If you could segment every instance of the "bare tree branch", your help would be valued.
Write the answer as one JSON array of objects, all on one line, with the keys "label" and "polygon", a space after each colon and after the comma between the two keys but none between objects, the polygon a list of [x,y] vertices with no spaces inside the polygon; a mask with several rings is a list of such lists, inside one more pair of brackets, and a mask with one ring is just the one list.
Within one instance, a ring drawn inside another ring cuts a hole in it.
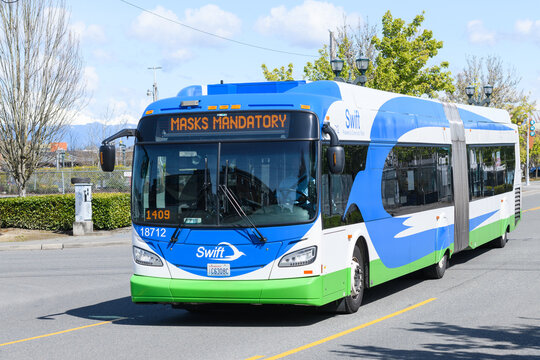
[{"label": "bare tree branch", "polygon": [[504,64],[501,58],[496,56],[489,56],[486,58],[479,58],[475,56],[469,56],[467,59],[467,64],[463,70],[457,74],[455,81],[455,92],[446,94],[448,100],[455,102],[466,104],[468,98],[464,90],[469,84],[475,86],[477,91],[474,96],[478,97],[478,91],[483,92],[483,86],[489,84],[493,86],[493,92],[491,98],[491,106],[498,108],[505,108],[509,105],[518,104],[524,95],[522,91],[518,89],[518,85],[522,79],[517,75],[515,68],[509,67],[505,69]]},{"label": "bare tree branch", "polygon": [[63,0],[26,0],[22,2],[0,5],[0,153],[8,169],[13,175],[21,196],[26,195],[26,183],[41,160],[49,144],[58,140],[71,120],[71,115],[81,108],[85,93],[85,85],[83,81],[82,62],[78,42],[68,30],[68,20]]}]

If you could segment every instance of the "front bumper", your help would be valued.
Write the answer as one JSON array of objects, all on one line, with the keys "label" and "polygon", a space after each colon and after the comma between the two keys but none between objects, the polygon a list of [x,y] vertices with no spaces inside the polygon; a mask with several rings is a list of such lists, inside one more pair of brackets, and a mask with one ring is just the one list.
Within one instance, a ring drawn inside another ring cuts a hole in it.
[{"label": "front bumper", "polygon": [[[320,306],[347,295],[346,286],[329,286],[329,282],[343,284],[348,284],[347,270],[321,276],[286,279],[262,280],[192,280],[151,277],[136,275],[131,276],[131,286],[132,302],[137,303],[151,302],[158,303],[239,303],[262,304],[291,304]],[[330,288],[335,290],[331,292],[324,291]]]}]

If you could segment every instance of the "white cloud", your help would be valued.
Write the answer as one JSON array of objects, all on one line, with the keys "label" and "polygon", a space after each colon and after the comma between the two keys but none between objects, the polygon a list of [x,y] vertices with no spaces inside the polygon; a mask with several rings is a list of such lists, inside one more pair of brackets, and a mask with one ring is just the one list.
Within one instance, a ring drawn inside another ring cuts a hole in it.
[{"label": "white cloud", "polygon": [[174,59],[175,61],[179,61],[191,59],[193,56],[193,55],[189,50],[185,49],[179,49],[170,54],[170,58]]},{"label": "white cloud", "polygon": [[108,119],[88,113],[78,113],[74,115],[70,124],[73,125],[83,125],[93,123],[100,123],[106,125],[116,125],[133,124],[137,124],[139,119],[132,115],[127,113],[118,115]]},{"label": "white cloud", "polygon": [[534,23],[532,20],[526,19],[524,20],[517,20],[515,24],[515,28],[517,32],[517,33],[526,35],[530,33],[532,29]]},{"label": "white cloud", "polygon": [[90,115],[80,112],[78,113],[72,114],[70,125],[83,125],[89,123],[95,122],[95,119],[91,116]]},{"label": "white cloud", "polygon": [[97,90],[99,82],[99,77],[97,73],[95,68],[90,66],[84,67],[83,78],[86,83],[86,89],[89,91],[93,91]]},{"label": "white cloud", "polygon": [[163,18],[170,19],[201,30],[210,33],[225,37],[232,37],[240,32],[241,24],[241,20],[234,14],[223,10],[216,5],[209,4],[197,9],[185,9],[182,19],[172,11],[158,5],[152,12],[160,16],[154,15],[143,11],[134,21],[131,29],[133,34],[140,39],[166,45],[171,50],[172,48],[177,49],[190,45],[201,46],[213,46],[217,44],[221,44],[223,41],[216,38],[174,23]]},{"label": "white cloud", "polygon": [[[328,2],[312,0],[307,0],[302,4],[289,9],[283,5],[278,7],[272,8],[269,15],[258,19],[255,27],[258,32],[267,35],[275,35],[289,42],[290,44],[307,48],[318,47],[322,44],[328,42],[328,29],[334,29],[343,25],[345,10],[341,7]],[[347,14],[347,17],[355,23],[361,18],[359,14]]]},{"label": "white cloud", "polygon": [[522,20],[517,20],[514,27],[517,34],[522,39],[526,39],[531,38],[536,41],[540,41],[540,20],[535,20],[535,21],[528,19],[524,19]]},{"label": "white cloud", "polygon": [[479,20],[473,20],[468,22],[467,27],[468,37],[470,42],[474,44],[483,44],[494,45],[496,42],[496,31],[490,31],[485,28],[483,21]]},{"label": "white cloud", "polygon": [[108,100],[108,108],[112,114],[123,113],[125,113],[128,109],[128,105],[125,101],[112,98]]},{"label": "white cloud", "polygon": [[104,42],[106,38],[105,34],[103,30],[100,26],[93,24],[87,25],[83,22],[77,22],[70,25],[70,29],[73,34],[78,37],[80,41]]}]

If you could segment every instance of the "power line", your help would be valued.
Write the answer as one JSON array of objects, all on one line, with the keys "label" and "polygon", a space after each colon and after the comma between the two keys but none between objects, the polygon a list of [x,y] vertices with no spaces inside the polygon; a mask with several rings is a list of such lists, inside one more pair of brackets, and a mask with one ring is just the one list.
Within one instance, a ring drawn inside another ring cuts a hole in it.
[{"label": "power line", "polygon": [[316,58],[317,56],[299,53],[284,51],[261,46],[232,39],[199,29],[170,18],[161,15],[132,3],[126,0],[119,0],[122,2],[133,7],[157,17],[176,24],[204,34],[241,45],[259,49],[262,50],[291,55],[301,56],[305,57]]}]

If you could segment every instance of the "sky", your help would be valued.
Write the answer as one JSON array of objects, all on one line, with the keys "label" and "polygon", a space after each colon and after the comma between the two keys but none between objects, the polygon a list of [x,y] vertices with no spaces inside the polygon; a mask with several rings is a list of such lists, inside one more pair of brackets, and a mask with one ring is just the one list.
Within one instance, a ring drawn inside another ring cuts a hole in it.
[{"label": "sky", "polygon": [[435,0],[337,1],[297,0],[277,1],[212,1],[96,0],[92,1],[66,0],[66,6],[70,16],[70,28],[79,38],[88,93],[87,106],[73,119],[73,124],[99,122],[136,124],[152,97],[147,95],[154,81],[154,71],[148,67],[162,67],[155,72],[160,98],[175,96],[184,86],[220,83],[265,81],[260,65],[265,64],[271,69],[294,63],[294,79],[303,79],[303,65],[318,58],[318,50],[329,41],[328,32],[346,23],[354,28],[366,21],[381,30],[381,20],[386,10],[408,23],[418,14],[425,12],[422,27],[433,31],[434,38],[443,42],[443,47],[433,61],[433,65],[448,60],[453,76],[465,68],[467,56],[486,57],[492,55],[500,57],[507,68],[514,68],[521,79],[519,87],[540,105],[540,1],[530,0],[498,1],[439,1]]}]

